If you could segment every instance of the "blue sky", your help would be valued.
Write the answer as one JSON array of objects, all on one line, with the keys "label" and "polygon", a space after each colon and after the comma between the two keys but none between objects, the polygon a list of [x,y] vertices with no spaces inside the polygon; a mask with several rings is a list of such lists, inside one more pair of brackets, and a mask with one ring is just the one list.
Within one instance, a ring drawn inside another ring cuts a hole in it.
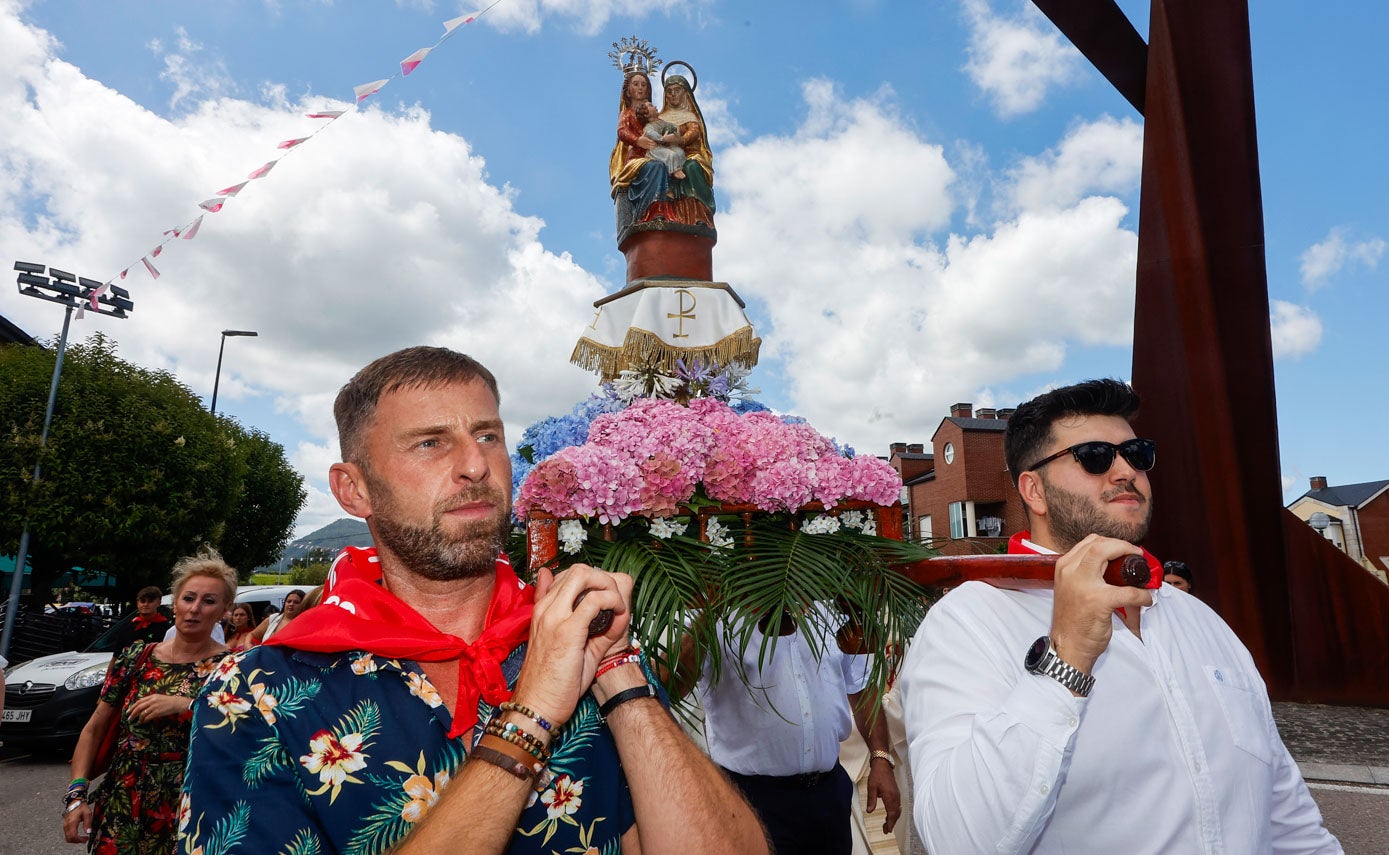
[{"label": "blue sky", "polygon": [[[751,379],[769,405],[798,414],[862,452],[885,454],[890,441],[926,442],[951,402],[1009,407],[1052,384],[1130,372],[1141,119],[1029,5],[1009,0],[814,3],[645,0],[506,0],[288,158],[154,261],[164,275],[152,282],[137,263],[171,229],[198,215],[197,204],[278,154],[275,144],[319,128],[304,112],[348,107],[353,86],[392,75],[406,55],[437,40],[443,20],[477,9],[444,2],[0,2],[0,261],[38,260],[104,280],[127,265],[137,309],[127,322],[93,317],[73,325],[78,338],[100,329],[118,340],[124,358],[170,370],[209,396],[221,328],[258,329],[260,337],[228,341],[218,408],[282,441],[313,491],[301,531],[341,516],[323,486],[337,447],[329,410],[335,389],[370,358],[413,343],[443,344],[473,353],[498,372],[510,437],[537,418],[565,411],[596,383],[566,360],[597,299],[623,285],[606,182],[621,78],[606,57],[611,41],[634,34],[695,67],[714,149],[719,236],[714,273],[746,298],[765,356]],[[1290,501],[1319,473],[1335,484],[1389,478],[1382,338],[1389,315],[1381,282],[1387,222],[1382,89],[1387,62],[1376,41],[1389,24],[1389,10],[1364,1],[1320,6],[1260,0],[1251,19],[1284,484]],[[55,335],[62,321],[56,308],[0,288],[0,312],[36,336]],[[1146,3],[1120,2],[1144,34]]]}]

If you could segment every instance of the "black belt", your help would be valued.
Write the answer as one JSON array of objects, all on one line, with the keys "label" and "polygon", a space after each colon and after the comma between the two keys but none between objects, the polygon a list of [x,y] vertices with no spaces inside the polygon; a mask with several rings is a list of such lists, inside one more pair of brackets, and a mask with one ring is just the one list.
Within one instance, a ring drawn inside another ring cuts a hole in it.
[{"label": "black belt", "polygon": [[837,766],[829,770],[785,776],[751,775],[736,772],[732,770],[724,769],[726,773],[736,780],[742,780],[750,783],[787,788],[806,789],[814,788],[827,781],[837,772],[839,767]]}]

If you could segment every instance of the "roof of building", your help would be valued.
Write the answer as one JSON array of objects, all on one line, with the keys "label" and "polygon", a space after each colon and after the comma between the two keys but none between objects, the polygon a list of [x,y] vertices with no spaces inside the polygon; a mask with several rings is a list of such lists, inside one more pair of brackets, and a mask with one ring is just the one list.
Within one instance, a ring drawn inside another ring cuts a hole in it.
[{"label": "roof of building", "polygon": [[893,452],[892,456],[904,460],[933,460],[933,454],[929,453],[894,452]]},{"label": "roof of building", "polygon": [[1328,505],[1358,508],[1389,487],[1389,479],[1348,485],[1330,486],[1323,489],[1306,491],[1297,501],[1307,497]]},{"label": "roof of building", "polygon": [[934,480],[936,474],[934,470],[929,471],[921,474],[904,481],[904,486],[912,486]]},{"label": "roof of building", "polygon": [[1004,431],[1008,424],[1007,420],[954,417],[947,417],[945,420],[955,424],[963,430],[990,431]]},{"label": "roof of building", "polygon": [[0,342],[11,343],[16,343],[33,346],[37,346],[39,342],[22,329],[0,314]]}]

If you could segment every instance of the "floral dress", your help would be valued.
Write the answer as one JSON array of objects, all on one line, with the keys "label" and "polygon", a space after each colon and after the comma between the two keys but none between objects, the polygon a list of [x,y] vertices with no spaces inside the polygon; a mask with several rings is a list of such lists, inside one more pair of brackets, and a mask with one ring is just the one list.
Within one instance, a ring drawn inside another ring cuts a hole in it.
[{"label": "floral dress", "polygon": [[183,664],[164,663],[153,654],[139,661],[149,643],[137,643],[116,655],[99,698],[119,710],[121,715],[110,768],[92,797],[93,827],[88,850],[101,855],[168,855],[173,849],[177,829],[176,815],[190,733],[191,714],[162,717],[149,722],[130,721],[123,712],[138,699],[150,694],[169,694],[193,699],[224,654],[220,653],[195,662]]}]

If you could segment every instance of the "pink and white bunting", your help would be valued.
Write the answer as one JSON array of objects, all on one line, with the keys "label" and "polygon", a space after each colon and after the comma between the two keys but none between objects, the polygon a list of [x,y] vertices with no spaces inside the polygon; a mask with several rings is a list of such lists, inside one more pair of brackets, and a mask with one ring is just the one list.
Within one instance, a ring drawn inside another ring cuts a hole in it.
[{"label": "pink and white bunting", "polygon": [[421,48],[400,62],[402,76],[407,76],[418,67],[431,50],[431,48]]},{"label": "pink and white bunting", "polygon": [[[349,112],[360,108],[361,103],[398,77],[404,78],[414,72],[430,53],[441,45],[461,27],[472,23],[504,0],[494,0],[491,4],[478,11],[443,21],[444,34],[431,46],[418,49],[400,63],[400,71],[392,76],[354,87],[355,100],[349,109],[328,109],[307,113],[306,118],[327,120],[325,124],[307,136],[283,140],[277,144],[276,149],[287,151],[284,155],[268,161],[247,175],[247,179],[216,191],[215,197],[199,202],[198,207],[208,214],[221,212],[227,198],[235,197],[252,181],[267,176],[282,158],[294,153],[303,145],[309,142],[329,125]],[[158,258],[168,241],[176,239],[193,240],[199,232],[205,214],[199,214],[195,219],[179,228],[164,231],[165,240],[139,260],[154,279],[159,279],[160,273],[151,262],[151,258]],[[97,309],[96,298],[106,290],[109,282],[89,295],[92,308]],[[132,264],[119,271],[119,278],[124,281],[127,277]],[[81,307],[77,315],[81,318]]]},{"label": "pink and white bunting", "polygon": [[387,78],[360,85],[354,87],[355,101],[359,103],[376,93],[391,80]]},{"label": "pink and white bunting", "polygon": [[[457,17],[444,22],[445,34],[450,34],[459,27],[473,22],[483,12],[476,12]],[[488,9],[493,8],[489,5]],[[497,5],[494,2],[493,6]]]}]

